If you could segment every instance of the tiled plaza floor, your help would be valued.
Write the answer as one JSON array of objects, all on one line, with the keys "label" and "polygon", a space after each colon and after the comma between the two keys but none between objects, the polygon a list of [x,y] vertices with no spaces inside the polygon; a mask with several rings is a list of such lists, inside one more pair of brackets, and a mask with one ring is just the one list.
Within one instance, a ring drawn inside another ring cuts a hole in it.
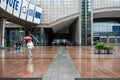
[{"label": "tiled plaza floor", "polygon": [[[33,53],[33,57],[30,59],[28,59],[27,52],[27,51],[26,47],[23,47],[21,51],[17,51],[12,48],[0,49],[0,78],[32,78],[39,78],[43,77],[42,78],[46,75],[48,70],[49,70],[50,66],[55,58],[56,54],[60,52],[62,52],[61,54],[68,53],[68,55],[71,59],[73,63],[73,64],[76,68],[81,78],[120,78],[120,46],[115,46],[115,53],[113,54],[94,54],[94,47],[90,46],[87,47],[83,46],[66,46],[63,48],[67,51],[65,52],[63,52],[60,50],[59,51],[60,46],[35,46],[35,47],[32,52]],[[66,71],[67,70],[63,67],[62,72]],[[64,59],[59,57],[59,60]],[[63,65],[64,67],[64,63],[65,64],[63,60]],[[58,63],[57,65],[60,65],[61,63],[60,64]],[[64,74],[64,76],[68,76],[66,75]]]}]

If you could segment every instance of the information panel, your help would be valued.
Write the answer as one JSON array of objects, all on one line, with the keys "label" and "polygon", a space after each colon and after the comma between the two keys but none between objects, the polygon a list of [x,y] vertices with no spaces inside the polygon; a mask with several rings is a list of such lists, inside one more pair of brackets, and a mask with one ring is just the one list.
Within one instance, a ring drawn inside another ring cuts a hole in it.
[{"label": "information panel", "polygon": [[113,32],[120,32],[120,26],[113,26],[112,29]]},{"label": "information panel", "polygon": [[19,17],[21,5],[22,0],[18,0],[18,1],[14,3],[14,10],[13,15],[17,16],[18,17]]},{"label": "information panel", "polygon": [[35,6],[33,4],[29,4],[28,12],[27,17],[27,21],[33,22],[34,12]]},{"label": "information panel", "polygon": [[8,0],[0,0],[0,7],[5,10],[6,10],[6,1]]},{"label": "information panel", "polygon": [[42,13],[42,9],[38,7],[36,7],[35,11],[34,18],[33,22],[39,24],[40,24],[41,15]]},{"label": "information panel", "polygon": [[26,19],[28,6],[28,1],[24,0],[23,1],[21,9],[20,18],[24,19],[25,21]]}]

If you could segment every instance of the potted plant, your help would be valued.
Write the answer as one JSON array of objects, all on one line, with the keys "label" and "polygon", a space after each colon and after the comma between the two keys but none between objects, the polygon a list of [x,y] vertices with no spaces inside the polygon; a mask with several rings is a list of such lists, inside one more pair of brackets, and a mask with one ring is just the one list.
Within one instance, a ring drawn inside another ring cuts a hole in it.
[{"label": "potted plant", "polygon": [[110,46],[106,45],[104,47],[104,53],[108,53],[109,47]]},{"label": "potted plant", "polygon": [[109,53],[109,54],[114,52],[114,46],[112,45],[105,45],[104,47],[105,53]]},{"label": "potted plant", "polygon": [[105,45],[102,43],[98,43],[95,47],[95,53],[106,53],[110,54],[114,53],[114,46],[112,45]]},{"label": "potted plant", "polygon": [[95,53],[104,53],[104,43],[98,43],[97,45],[96,43],[95,49]]},{"label": "potted plant", "polygon": [[97,43],[95,46],[94,53],[101,53],[99,51],[99,47]]},{"label": "potted plant", "polygon": [[114,54],[114,46],[113,45],[109,45],[108,53],[112,54],[113,52]]}]

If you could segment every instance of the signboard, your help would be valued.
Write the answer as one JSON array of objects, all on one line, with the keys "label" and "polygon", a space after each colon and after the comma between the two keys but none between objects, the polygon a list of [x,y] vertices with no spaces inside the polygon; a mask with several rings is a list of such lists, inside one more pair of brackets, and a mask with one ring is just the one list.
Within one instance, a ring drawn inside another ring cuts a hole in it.
[{"label": "signboard", "polygon": [[21,5],[22,0],[18,0],[18,1],[14,3],[14,10],[13,15],[17,16],[18,17],[19,17]]},{"label": "signboard", "polygon": [[40,24],[41,15],[42,13],[42,9],[38,7],[36,7],[35,11],[34,18],[33,22],[39,24]]},{"label": "signboard", "polygon": [[27,17],[27,21],[33,22],[34,13],[36,12],[34,12],[35,6],[33,4],[29,4]]},{"label": "signboard", "polygon": [[25,0],[23,0],[22,6],[21,9],[20,18],[26,20],[27,12],[28,6],[28,2]]},{"label": "signboard", "polygon": [[112,29],[113,32],[120,32],[120,26],[113,26]]},{"label": "signboard", "polygon": [[0,0],[0,7],[5,10],[6,10],[6,1],[8,0]]}]

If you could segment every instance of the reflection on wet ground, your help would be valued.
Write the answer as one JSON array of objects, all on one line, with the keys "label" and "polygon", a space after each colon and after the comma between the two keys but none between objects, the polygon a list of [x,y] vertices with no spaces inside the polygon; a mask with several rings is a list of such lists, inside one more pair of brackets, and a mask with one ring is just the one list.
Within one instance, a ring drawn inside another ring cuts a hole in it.
[{"label": "reflection on wet ground", "polygon": [[[57,53],[59,46],[37,46],[32,50],[33,55],[32,59],[29,59],[27,56],[27,50],[24,46],[23,49],[21,51],[17,51],[12,48],[0,49],[0,75],[1,79],[3,77],[13,78],[22,77],[22,78],[29,77],[44,77],[45,74],[54,57]],[[117,51],[113,54],[94,54],[94,47],[90,46],[89,47],[73,46],[65,46],[66,51],[67,51],[76,67],[79,73],[82,78],[120,78],[120,65],[119,67],[120,59],[120,48],[119,46],[115,46],[115,51]]]}]

